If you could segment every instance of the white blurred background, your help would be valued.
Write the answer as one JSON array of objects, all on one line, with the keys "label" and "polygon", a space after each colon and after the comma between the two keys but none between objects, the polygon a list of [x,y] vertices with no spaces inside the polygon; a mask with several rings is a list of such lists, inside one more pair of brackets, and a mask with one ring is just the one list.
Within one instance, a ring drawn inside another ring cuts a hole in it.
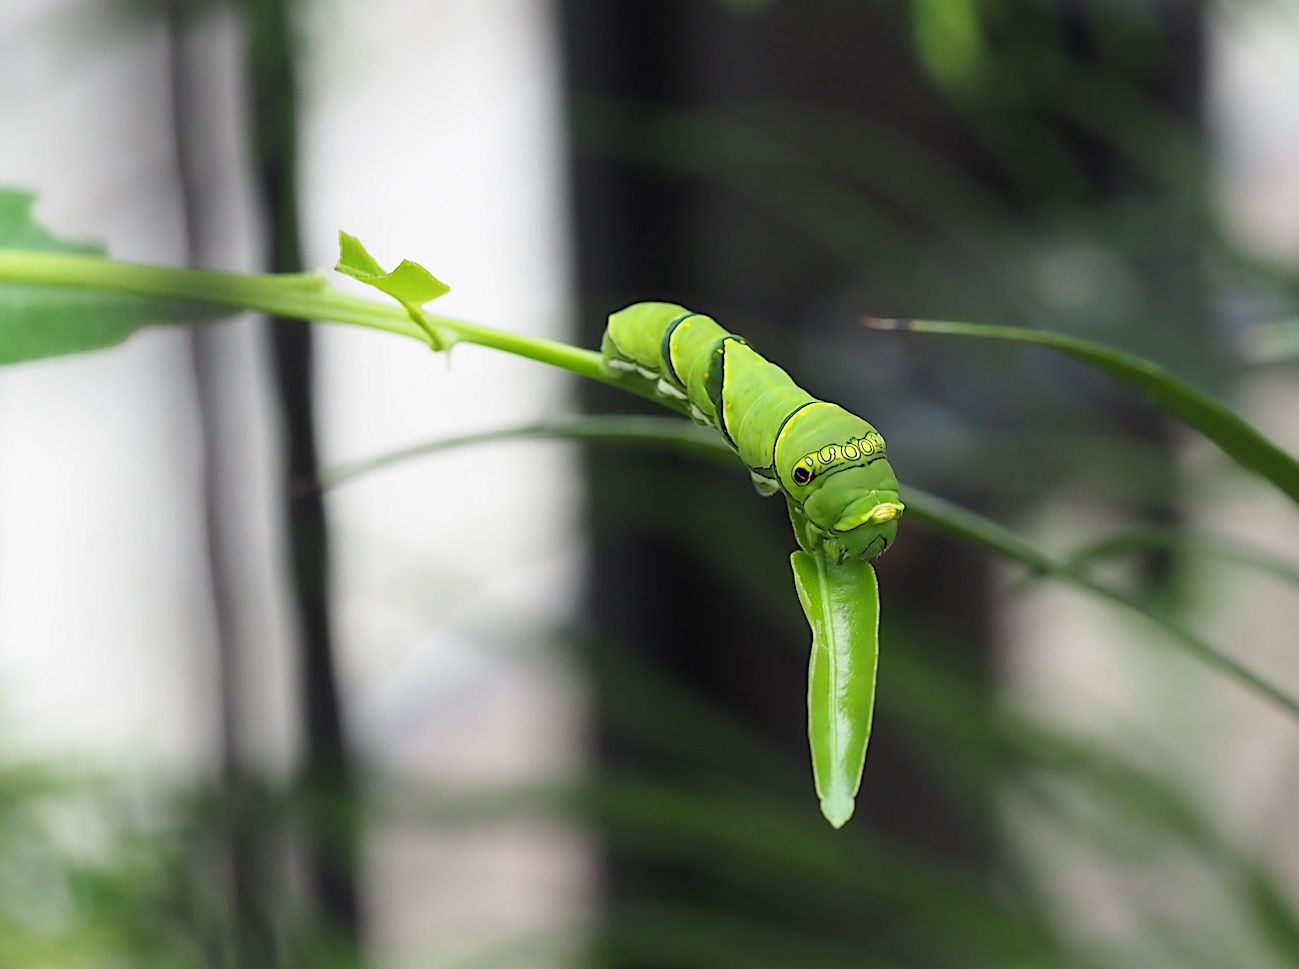
[{"label": "white blurred background", "polygon": [[[216,667],[202,539],[195,396],[185,333],[150,330],[114,351],[0,370],[0,743],[9,758],[72,757],[151,780],[208,777],[218,766],[219,716],[211,687]],[[334,601],[347,725],[370,771],[448,793],[577,776],[583,763],[583,695],[556,641],[578,589],[581,554],[573,452],[555,445],[519,444],[464,450],[383,472],[330,495]],[[557,51],[550,5],[540,0],[327,0],[306,5],[302,189],[308,263],[331,266],[339,228],[361,237],[384,264],[415,258],[452,286],[438,312],[562,339],[571,310]],[[59,235],[105,239],[118,258],[179,265],[183,249],[167,88],[167,38],[160,21],[108,0],[8,0],[0,5],[0,184],[38,190],[40,219]],[[1166,737],[1169,754],[1213,798],[1228,825],[1265,849],[1295,851],[1290,819],[1258,816],[1254,805],[1295,803],[1299,754],[1292,726],[1272,711],[1071,593],[1044,588],[1005,608],[1006,678],[1014,701],[1120,744],[1129,729]],[[579,835],[556,825],[500,825],[470,836],[393,823],[371,832],[367,844],[368,927],[378,952],[398,964],[431,964],[520,934],[578,927],[590,907],[595,867]],[[320,327],[317,395],[325,467],[450,434],[523,423],[568,407],[568,382],[543,366],[464,346],[446,361],[394,336]],[[287,774],[299,749],[291,698],[296,690],[272,464],[276,452],[262,323],[248,319],[222,326],[227,501],[237,508],[246,757],[270,773]],[[1221,5],[1211,16],[1210,120],[1221,203],[1240,237],[1270,258],[1299,264],[1299,6],[1293,2]],[[250,270],[261,264],[247,164],[235,23],[214,13],[196,39],[208,111],[222,122],[204,152],[207,197],[216,201],[209,266]],[[1233,586],[1228,614],[1204,615],[1211,638],[1256,667],[1291,676],[1299,607],[1266,582],[1214,565],[1198,581]],[[1258,484],[1215,467],[1216,455],[1189,442],[1184,459],[1214,481],[1190,516],[1211,529],[1224,502],[1251,506],[1250,540],[1283,553],[1299,547],[1294,511]],[[1105,873],[1039,831],[1065,909],[1103,929],[1136,915],[1106,907]],[[1246,385],[1245,411],[1281,444],[1299,452],[1294,382],[1260,375]],[[1104,515],[1057,514],[1069,496],[1043,508],[1039,536],[1063,547],[1105,524]]]},{"label": "white blurred background", "polygon": [[[69,756],[153,779],[211,775],[219,759],[214,650],[202,533],[194,387],[185,332],[151,330],[108,352],[0,371],[0,739],[10,757]],[[554,641],[574,598],[581,549],[574,531],[577,478],[567,449],[523,443],[460,451],[375,475],[331,494],[334,608],[347,724],[369,770],[444,791],[572,776],[581,764],[582,697]],[[360,236],[383,262],[418,259],[453,287],[438,312],[561,338],[569,307],[557,54],[547,5],[539,0],[372,1],[307,5],[302,118],[304,235],[309,265],[331,267],[339,228]],[[0,7],[0,184],[39,192],[38,218],[61,236],[105,240],[116,258],[176,265],[184,261],[168,89],[168,40],[160,20],[102,0],[6,0]],[[472,949],[478,941],[579,920],[591,876],[577,837],[552,827],[494,827],[488,835],[440,836],[395,825],[372,833],[367,846],[368,926],[379,953],[401,960]],[[545,367],[473,347],[458,347],[448,362],[399,337],[318,328],[319,432],[324,466],[451,434],[523,423],[567,408],[567,381]],[[245,757],[274,773],[290,770],[297,746],[281,537],[276,532],[274,445],[263,323],[247,319],[225,325],[218,346],[229,467],[221,469],[238,561]],[[238,37],[232,17],[206,13],[189,43],[201,73],[204,110],[219,122],[201,154],[211,236],[204,262],[213,268],[252,269],[260,264],[240,98]]]}]

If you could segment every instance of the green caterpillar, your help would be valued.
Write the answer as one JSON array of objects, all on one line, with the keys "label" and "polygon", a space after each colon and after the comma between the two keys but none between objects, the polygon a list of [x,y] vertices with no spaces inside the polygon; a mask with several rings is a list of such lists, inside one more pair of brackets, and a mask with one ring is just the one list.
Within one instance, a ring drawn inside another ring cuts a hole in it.
[{"label": "green caterpillar", "polygon": [[893,542],[903,508],[895,475],[887,459],[884,440],[871,424],[835,404],[820,401],[795,384],[786,372],[757,353],[740,337],[725,330],[711,318],[671,303],[637,303],[611,315],[601,344],[604,365],[612,375],[652,382],[656,394],[688,412],[698,423],[713,426],[739,454],[761,495],[785,494],[799,544],[808,552],[822,551],[831,562],[866,561],[885,551]]}]

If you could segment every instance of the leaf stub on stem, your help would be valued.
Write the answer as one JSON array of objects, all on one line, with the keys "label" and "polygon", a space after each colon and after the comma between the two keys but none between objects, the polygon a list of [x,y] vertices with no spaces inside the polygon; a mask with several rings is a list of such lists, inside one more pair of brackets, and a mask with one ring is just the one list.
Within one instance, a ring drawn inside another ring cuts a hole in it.
[{"label": "leaf stub on stem", "polygon": [[442,333],[422,307],[450,291],[450,287],[435,277],[424,267],[410,260],[403,260],[392,272],[385,272],[356,237],[340,230],[340,257],[335,267],[337,271],[375,288],[397,300],[409,314],[412,320],[424,330],[434,351],[446,351],[454,341],[454,334]]}]

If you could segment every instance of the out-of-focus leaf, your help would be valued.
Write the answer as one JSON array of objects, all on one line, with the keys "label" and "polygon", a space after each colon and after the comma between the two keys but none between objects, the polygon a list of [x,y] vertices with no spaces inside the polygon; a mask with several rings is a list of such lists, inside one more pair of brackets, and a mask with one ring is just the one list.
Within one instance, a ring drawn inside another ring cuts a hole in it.
[{"label": "out-of-focus leaf", "polygon": [[604,644],[583,642],[578,644],[602,685],[602,689],[617,700],[609,705],[608,717],[622,731],[634,736],[637,743],[671,756],[675,760],[707,776],[730,775],[769,789],[785,789],[804,794],[806,779],[805,761],[789,758],[727,712],[678,681],[623,652],[600,647]]},{"label": "out-of-focus leaf", "polygon": [[[629,779],[608,779],[592,790],[593,806],[616,844],[658,857],[704,868],[749,891],[759,890],[776,898],[871,898],[899,920],[929,921],[946,926],[943,938],[934,940],[935,949],[964,954],[959,964],[969,966],[1024,964],[1027,957],[1052,950],[1052,939],[1042,926],[999,899],[981,876],[904,849],[863,829],[836,834],[795,805],[757,791],[685,791]],[[950,960],[931,959],[927,964],[954,965]]]},{"label": "out-of-focus leaf", "polygon": [[612,965],[639,964],[650,959],[656,964],[717,969],[805,969],[811,965],[821,969],[893,969],[901,964],[820,933],[783,930],[775,926],[701,910],[662,906],[615,907],[601,928],[597,954],[612,958]]},{"label": "out-of-focus leaf", "polygon": [[1237,463],[1270,481],[1294,501],[1299,504],[1299,461],[1265,436],[1226,405],[1167,372],[1163,367],[1135,355],[1092,341],[1064,334],[1024,328],[929,320],[887,320],[868,317],[864,322],[873,328],[987,338],[1043,345],[1063,352],[1121,379],[1143,391],[1155,402],[1209,438]]},{"label": "out-of-focus leaf", "polygon": [[736,459],[735,452],[725,445],[715,431],[680,419],[618,415],[595,415],[538,422],[531,425],[440,439],[326,470],[320,475],[320,488],[336,487],[357,477],[417,458],[455,448],[498,441],[538,439],[547,440],[593,441],[611,444],[665,448],[731,462]]},{"label": "out-of-focus leaf", "polygon": [[1189,653],[1256,693],[1276,704],[1293,717],[1299,720],[1299,701],[1284,690],[1202,640],[1165,615],[1142,602],[1131,594],[1101,583],[1076,566],[1060,561],[1036,548],[1016,533],[984,517],[914,488],[905,487],[903,496],[907,509],[907,519],[919,522],[956,537],[973,542],[999,554],[1020,562],[1039,572],[1070,583],[1098,597],[1141,615],[1164,630]]},{"label": "out-of-focus leaf", "polygon": [[1285,362],[1299,359],[1299,319],[1256,324],[1248,330],[1243,341],[1244,356],[1251,362],[1261,364]]},{"label": "out-of-focus leaf", "polygon": [[957,95],[977,81],[989,55],[984,45],[977,0],[911,0],[914,45],[917,59],[934,79],[945,86],[952,94]]},{"label": "out-of-focus leaf", "polygon": [[75,252],[90,255],[105,255],[105,249],[98,244],[60,239],[38,224],[31,213],[36,199],[33,193],[12,189],[0,188],[0,248]]},{"label": "out-of-focus leaf", "polygon": [[[67,287],[0,283],[0,365],[107,348],[121,343],[138,330],[152,324],[205,322],[235,312],[231,308],[199,303]],[[103,247],[94,244],[61,240],[40,226],[32,217],[34,194],[10,189],[0,189],[0,249],[57,251],[87,255],[106,255]]]},{"label": "out-of-focus leaf", "polygon": [[1285,958],[1290,965],[1299,965],[1299,916],[1296,912],[1293,900],[1283,897],[1275,881],[1261,870],[1255,869],[1246,872],[1243,893],[1250,906],[1250,911],[1261,934],[1277,954]]},{"label": "out-of-focus leaf", "polygon": [[1124,530],[1087,545],[1075,552],[1068,560],[1068,564],[1079,567],[1143,551],[1169,549],[1174,550],[1196,551],[1255,569],[1295,585],[1299,585],[1299,565],[1270,553],[1224,537],[1201,534],[1178,528],[1162,526],[1140,526]]},{"label": "out-of-focus leaf", "polygon": [[765,11],[774,5],[775,0],[721,0],[722,5],[734,13],[744,15],[757,14]]}]

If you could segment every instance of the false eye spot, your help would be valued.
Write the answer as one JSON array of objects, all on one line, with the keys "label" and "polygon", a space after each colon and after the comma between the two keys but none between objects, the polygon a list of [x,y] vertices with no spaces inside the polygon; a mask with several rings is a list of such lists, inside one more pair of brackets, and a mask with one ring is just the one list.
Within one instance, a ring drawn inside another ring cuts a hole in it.
[{"label": "false eye spot", "polygon": [[812,477],[811,472],[803,466],[799,466],[794,469],[792,476],[795,483],[802,485],[807,483]]}]

